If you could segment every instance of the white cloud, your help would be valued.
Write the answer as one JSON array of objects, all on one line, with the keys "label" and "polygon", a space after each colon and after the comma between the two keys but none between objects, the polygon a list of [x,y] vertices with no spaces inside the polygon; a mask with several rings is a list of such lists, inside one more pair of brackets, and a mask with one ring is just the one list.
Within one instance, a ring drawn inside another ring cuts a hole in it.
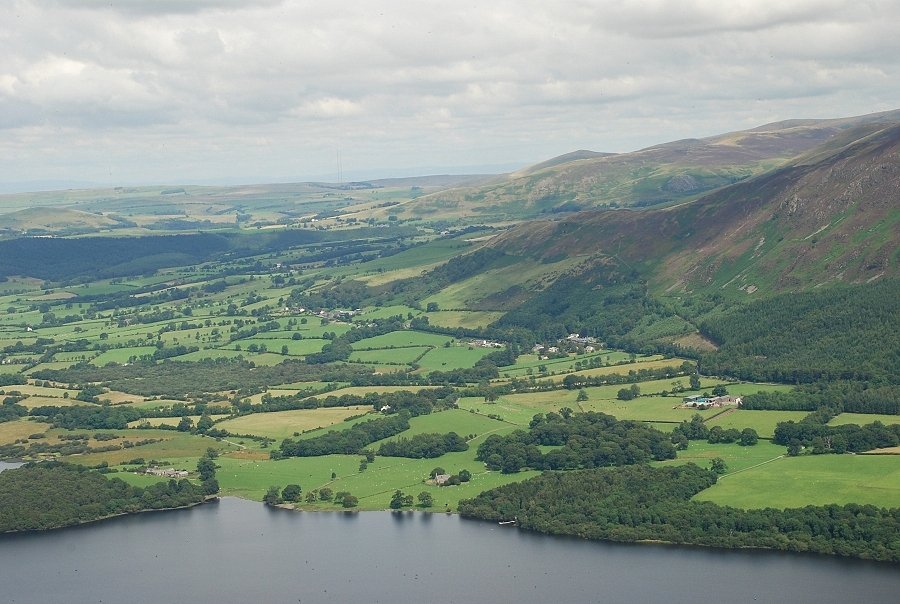
[{"label": "white cloud", "polygon": [[0,155],[6,180],[82,178],[172,182],[242,174],[249,178],[317,174],[333,170],[335,147],[341,146],[346,169],[449,164],[463,165],[537,161],[572,149],[627,150],[688,136],[702,136],[779,119],[850,115],[895,108],[900,94],[900,39],[894,31],[900,10],[894,1],[804,0],[565,1],[503,0],[480,4],[408,0],[381,2],[256,1],[36,2],[17,0],[0,4]]}]

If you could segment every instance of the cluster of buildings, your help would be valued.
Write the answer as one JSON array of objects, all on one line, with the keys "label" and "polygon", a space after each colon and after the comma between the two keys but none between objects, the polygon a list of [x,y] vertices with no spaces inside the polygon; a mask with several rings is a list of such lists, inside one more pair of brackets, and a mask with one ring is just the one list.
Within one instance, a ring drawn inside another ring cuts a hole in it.
[{"label": "cluster of buildings", "polygon": [[694,408],[702,406],[709,408],[718,408],[726,406],[737,406],[741,404],[742,400],[740,396],[727,395],[717,396],[691,395],[683,398],[682,407],[687,407]]},{"label": "cluster of buildings", "polygon": [[485,348],[503,348],[503,344],[499,342],[495,341],[480,339],[469,341],[469,345],[474,347]]},{"label": "cluster of buildings", "polygon": [[586,353],[591,353],[597,351],[602,344],[595,337],[583,336],[577,333],[573,333],[562,339],[558,342],[561,346],[546,346],[542,344],[536,344],[532,349],[533,353],[539,355],[540,360],[550,359],[548,355],[559,354],[562,346],[569,351],[575,350]]},{"label": "cluster of buildings", "polygon": [[154,466],[152,466],[145,469],[143,473],[155,476],[167,478],[185,478],[188,476],[189,472],[185,470],[177,470],[174,468],[161,468]]}]

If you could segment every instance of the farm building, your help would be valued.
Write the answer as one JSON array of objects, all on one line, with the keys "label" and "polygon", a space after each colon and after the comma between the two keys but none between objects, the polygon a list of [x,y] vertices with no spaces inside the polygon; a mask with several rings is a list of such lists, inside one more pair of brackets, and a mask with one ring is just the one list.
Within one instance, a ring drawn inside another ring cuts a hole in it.
[{"label": "farm building", "polygon": [[434,482],[437,486],[441,486],[445,484],[449,480],[450,476],[449,474],[437,474],[434,478]]}]

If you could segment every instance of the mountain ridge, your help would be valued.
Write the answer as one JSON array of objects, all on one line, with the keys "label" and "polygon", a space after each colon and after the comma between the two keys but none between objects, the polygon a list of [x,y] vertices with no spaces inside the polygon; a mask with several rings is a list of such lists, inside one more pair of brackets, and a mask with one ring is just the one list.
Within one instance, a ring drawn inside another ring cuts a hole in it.
[{"label": "mountain ridge", "polygon": [[900,109],[861,116],[818,120],[789,120],[703,138],[685,139],[658,144],[628,153],[604,154],[596,152],[576,151],[540,163],[483,186],[457,188],[425,195],[393,209],[392,213],[404,218],[425,218],[441,213],[464,220],[520,221],[560,212],[571,212],[602,207],[644,207],[675,204],[697,198],[712,191],[772,170],[853,129],[863,127],[875,131],[889,123],[900,122]]}]

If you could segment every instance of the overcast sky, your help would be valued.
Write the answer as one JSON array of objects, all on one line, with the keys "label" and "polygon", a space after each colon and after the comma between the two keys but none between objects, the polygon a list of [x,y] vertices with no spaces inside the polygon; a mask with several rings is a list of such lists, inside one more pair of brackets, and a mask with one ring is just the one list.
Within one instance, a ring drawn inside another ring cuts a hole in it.
[{"label": "overcast sky", "polygon": [[124,0],[2,0],[0,10],[0,182],[71,180],[122,184],[255,181],[337,177],[338,149],[345,177],[365,177],[531,164],[571,150],[627,151],[675,139],[710,135],[789,118],[853,116],[900,107],[900,3],[896,0],[795,0],[433,1]]}]

